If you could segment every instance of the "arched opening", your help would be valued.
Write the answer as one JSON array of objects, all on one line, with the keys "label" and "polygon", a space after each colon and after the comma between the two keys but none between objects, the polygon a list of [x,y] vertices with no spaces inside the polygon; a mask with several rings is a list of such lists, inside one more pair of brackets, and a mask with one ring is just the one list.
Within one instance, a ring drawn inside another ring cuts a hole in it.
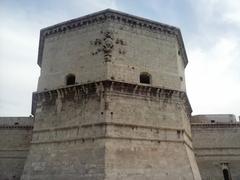
[{"label": "arched opening", "polygon": [[229,175],[228,169],[223,169],[223,172],[224,180],[230,180]]},{"label": "arched opening", "polygon": [[140,74],[140,83],[149,84],[151,83],[151,75],[148,73],[144,72]]},{"label": "arched opening", "polygon": [[224,180],[231,180],[231,175],[229,170],[228,163],[221,163],[222,169]]},{"label": "arched opening", "polygon": [[75,83],[75,76],[76,75],[70,74],[66,76],[66,85],[74,85]]}]

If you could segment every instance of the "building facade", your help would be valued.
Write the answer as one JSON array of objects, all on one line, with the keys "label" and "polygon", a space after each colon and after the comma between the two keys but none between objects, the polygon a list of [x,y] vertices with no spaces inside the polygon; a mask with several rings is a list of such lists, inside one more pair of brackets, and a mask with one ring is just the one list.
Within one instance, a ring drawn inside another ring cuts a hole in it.
[{"label": "building facade", "polygon": [[[23,128],[14,147],[10,142],[3,141],[0,145],[4,152],[0,166],[2,179],[43,180],[59,180],[63,179],[80,180],[115,180],[119,179],[130,180],[164,179],[169,180],[200,180],[202,174],[202,179],[235,179],[240,177],[238,172],[239,144],[233,142],[237,137],[237,133],[231,133],[232,127],[236,127],[232,132],[238,131],[238,124],[234,118],[217,116],[208,121],[209,116],[191,116],[192,111],[186,93],[184,70],[188,62],[180,30],[175,27],[116,11],[109,9],[51,26],[41,30],[39,43],[38,64],[41,69],[37,91],[33,93],[32,112],[34,117],[26,118],[23,122],[28,122],[25,127],[19,119],[3,118],[0,133],[16,135],[15,129]],[[230,135],[228,140],[233,144],[224,144],[217,140],[215,144],[208,140],[205,131],[209,131],[209,127],[217,131],[213,136],[220,134],[224,137]],[[20,146],[24,141],[25,154],[17,167],[13,165],[14,160],[7,150],[16,147],[18,158],[21,150]],[[221,130],[216,128],[218,124],[231,124],[224,135]],[[227,156],[221,160],[218,149],[222,147],[228,149],[222,153]],[[218,170],[212,171],[207,166],[211,167],[214,162],[218,163]],[[4,167],[4,161],[9,162],[10,169]],[[236,155],[234,163],[229,158],[232,154]],[[14,121],[10,128],[6,125],[9,121]],[[214,172],[221,171],[216,177]],[[208,155],[213,153],[214,159]]]}]

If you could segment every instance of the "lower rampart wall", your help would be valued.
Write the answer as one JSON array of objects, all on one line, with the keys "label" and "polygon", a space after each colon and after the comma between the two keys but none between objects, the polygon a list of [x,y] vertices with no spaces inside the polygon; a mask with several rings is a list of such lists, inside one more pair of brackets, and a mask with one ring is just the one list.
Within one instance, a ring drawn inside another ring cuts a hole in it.
[{"label": "lower rampart wall", "polygon": [[0,117],[0,180],[18,180],[20,179],[29,150],[30,143],[32,135],[33,119],[32,117]]},{"label": "lower rampart wall", "polygon": [[210,124],[193,123],[192,126],[192,134],[194,150],[196,157],[197,163],[203,180],[224,180],[223,170],[226,169],[229,174],[230,180],[240,180],[240,139],[239,141],[240,133],[240,123]]}]

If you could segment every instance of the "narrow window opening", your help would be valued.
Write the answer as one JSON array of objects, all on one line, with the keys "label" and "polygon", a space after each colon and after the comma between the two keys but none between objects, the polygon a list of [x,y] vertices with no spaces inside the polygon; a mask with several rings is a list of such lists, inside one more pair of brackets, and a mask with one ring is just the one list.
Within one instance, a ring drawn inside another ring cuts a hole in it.
[{"label": "narrow window opening", "polygon": [[75,83],[75,76],[76,75],[70,74],[66,76],[66,85],[74,85]]},{"label": "narrow window opening", "polygon": [[179,49],[178,51],[178,55],[181,55],[181,53]]},{"label": "narrow window opening", "polygon": [[178,140],[180,138],[181,132],[180,130],[177,130],[177,134]]},{"label": "narrow window opening", "polygon": [[229,173],[227,169],[223,169],[223,172],[224,180],[230,180],[229,175]]},{"label": "narrow window opening", "polygon": [[151,75],[147,73],[141,73],[140,76],[140,83],[149,84],[151,83]]},{"label": "narrow window opening", "polygon": [[211,120],[211,123],[215,123],[215,120]]},{"label": "narrow window opening", "polygon": [[231,180],[231,175],[229,171],[228,164],[229,163],[222,163],[221,166],[222,164],[222,169],[224,180]]}]

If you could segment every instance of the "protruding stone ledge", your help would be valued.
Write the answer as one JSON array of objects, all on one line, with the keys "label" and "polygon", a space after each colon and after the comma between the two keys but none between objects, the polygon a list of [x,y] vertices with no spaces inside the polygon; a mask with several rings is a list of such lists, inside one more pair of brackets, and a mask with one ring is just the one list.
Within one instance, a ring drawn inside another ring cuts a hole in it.
[{"label": "protruding stone ledge", "polygon": [[191,123],[191,127],[194,128],[240,128],[240,123]]},{"label": "protruding stone ledge", "polygon": [[[179,128],[155,127],[151,126],[137,125],[123,123],[107,122],[100,123],[84,124],[77,126],[61,127],[45,129],[38,129],[34,130],[34,135],[31,143],[37,144],[42,143],[57,143],[77,141],[82,141],[83,143],[86,141],[93,141],[93,142],[97,139],[105,139],[109,138],[114,139],[139,140],[150,141],[148,142],[153,142],[157,141],[158,143],[163,142],[183,142],[192,148],[191,140],[192,140],[188,132],[183,129]],[[141,135],[143,132],[149,135],[145,138]],[[96,131],[96,128],[100,128],[98,130],[99,134],[90,133]],[[72,136],[64,137],[63,134],[72,134]],[[99,130],[103,130],[100,132]]]},{"label": "protruding stone ledge", "polygon": [[5,125],[0,125],[0,129],[33,129],[33,126],[23,126],[19,125],[18,127],[18,125],[14,125],[10,126],[9,124],[9,126]]},{"label": "protruding stone ledge", "polygon": [[93,143],[97,140],[109,139],[116,140],[121,140],[138,141],[145,141],[153,143],[157,143],[159,144],[163,142],[172,143],[179,143],[184,144],[191,149],[193,149],[191,145],[189,144],[184,140],[170,140],[158,139],[140,138],[135,138],[123,137],[105,136],[97,136],[99,137],[95,137],[79,138],[70,138],[61,140],[57,140],[41,141],[32,141],[31,144],[57,144],[68,143],[72,142],[74,143],[81,142],[79,143],[91,142]]},{"label": "protruding stone ledge", "polygon": [[97,123],[84,124],[72,126],[66,126],[53,128],[35,129],[34,132],[43,132],[59,130],[65,130],[81,128],[91,128],[97,126],[109,126],[107,125],[118,126],[134,128],[143,128],[155,130],[162,130],[175,131],[179,131],[181,132],[185,130],[183,129],[178,128],[162,127],[150,126],[144,125],[130,124],[124,123],[106,122],[101,122]]},{"label": "protruding stone ledge", "polygon": [[148,85],[133,84],[129,83],[109,80],[104,80],[106,81],[102,81],[91,83],[78,85],[74,85],[66,86],[61,88],[49,90],[48,91],[36,92],[33,93],[32,102],[32,114],[34,115],[39,102],[46,103],[55,104],[57,99],[77,99],[88,96],[95,95],[99,97],[103,96],[107,93],[113,93],[131,95],[147,98],[151,100],[164,101],[162,102],[167,103],[170,101],[178,103],[184,104],[186,111],[187,115],[190,117],[192,110],[189,101],[187,97],[186,92],[177,90],[169,89],[162,87],[155,87]]},{"label": "protruding stone ledge", "polygon": [[232,157],[236,156],[240,157],[240,147],[213,147],[199,148],[195,147],[194,150],[197,157],[226,157],[226,158],[229,157],[234,156]]}]

